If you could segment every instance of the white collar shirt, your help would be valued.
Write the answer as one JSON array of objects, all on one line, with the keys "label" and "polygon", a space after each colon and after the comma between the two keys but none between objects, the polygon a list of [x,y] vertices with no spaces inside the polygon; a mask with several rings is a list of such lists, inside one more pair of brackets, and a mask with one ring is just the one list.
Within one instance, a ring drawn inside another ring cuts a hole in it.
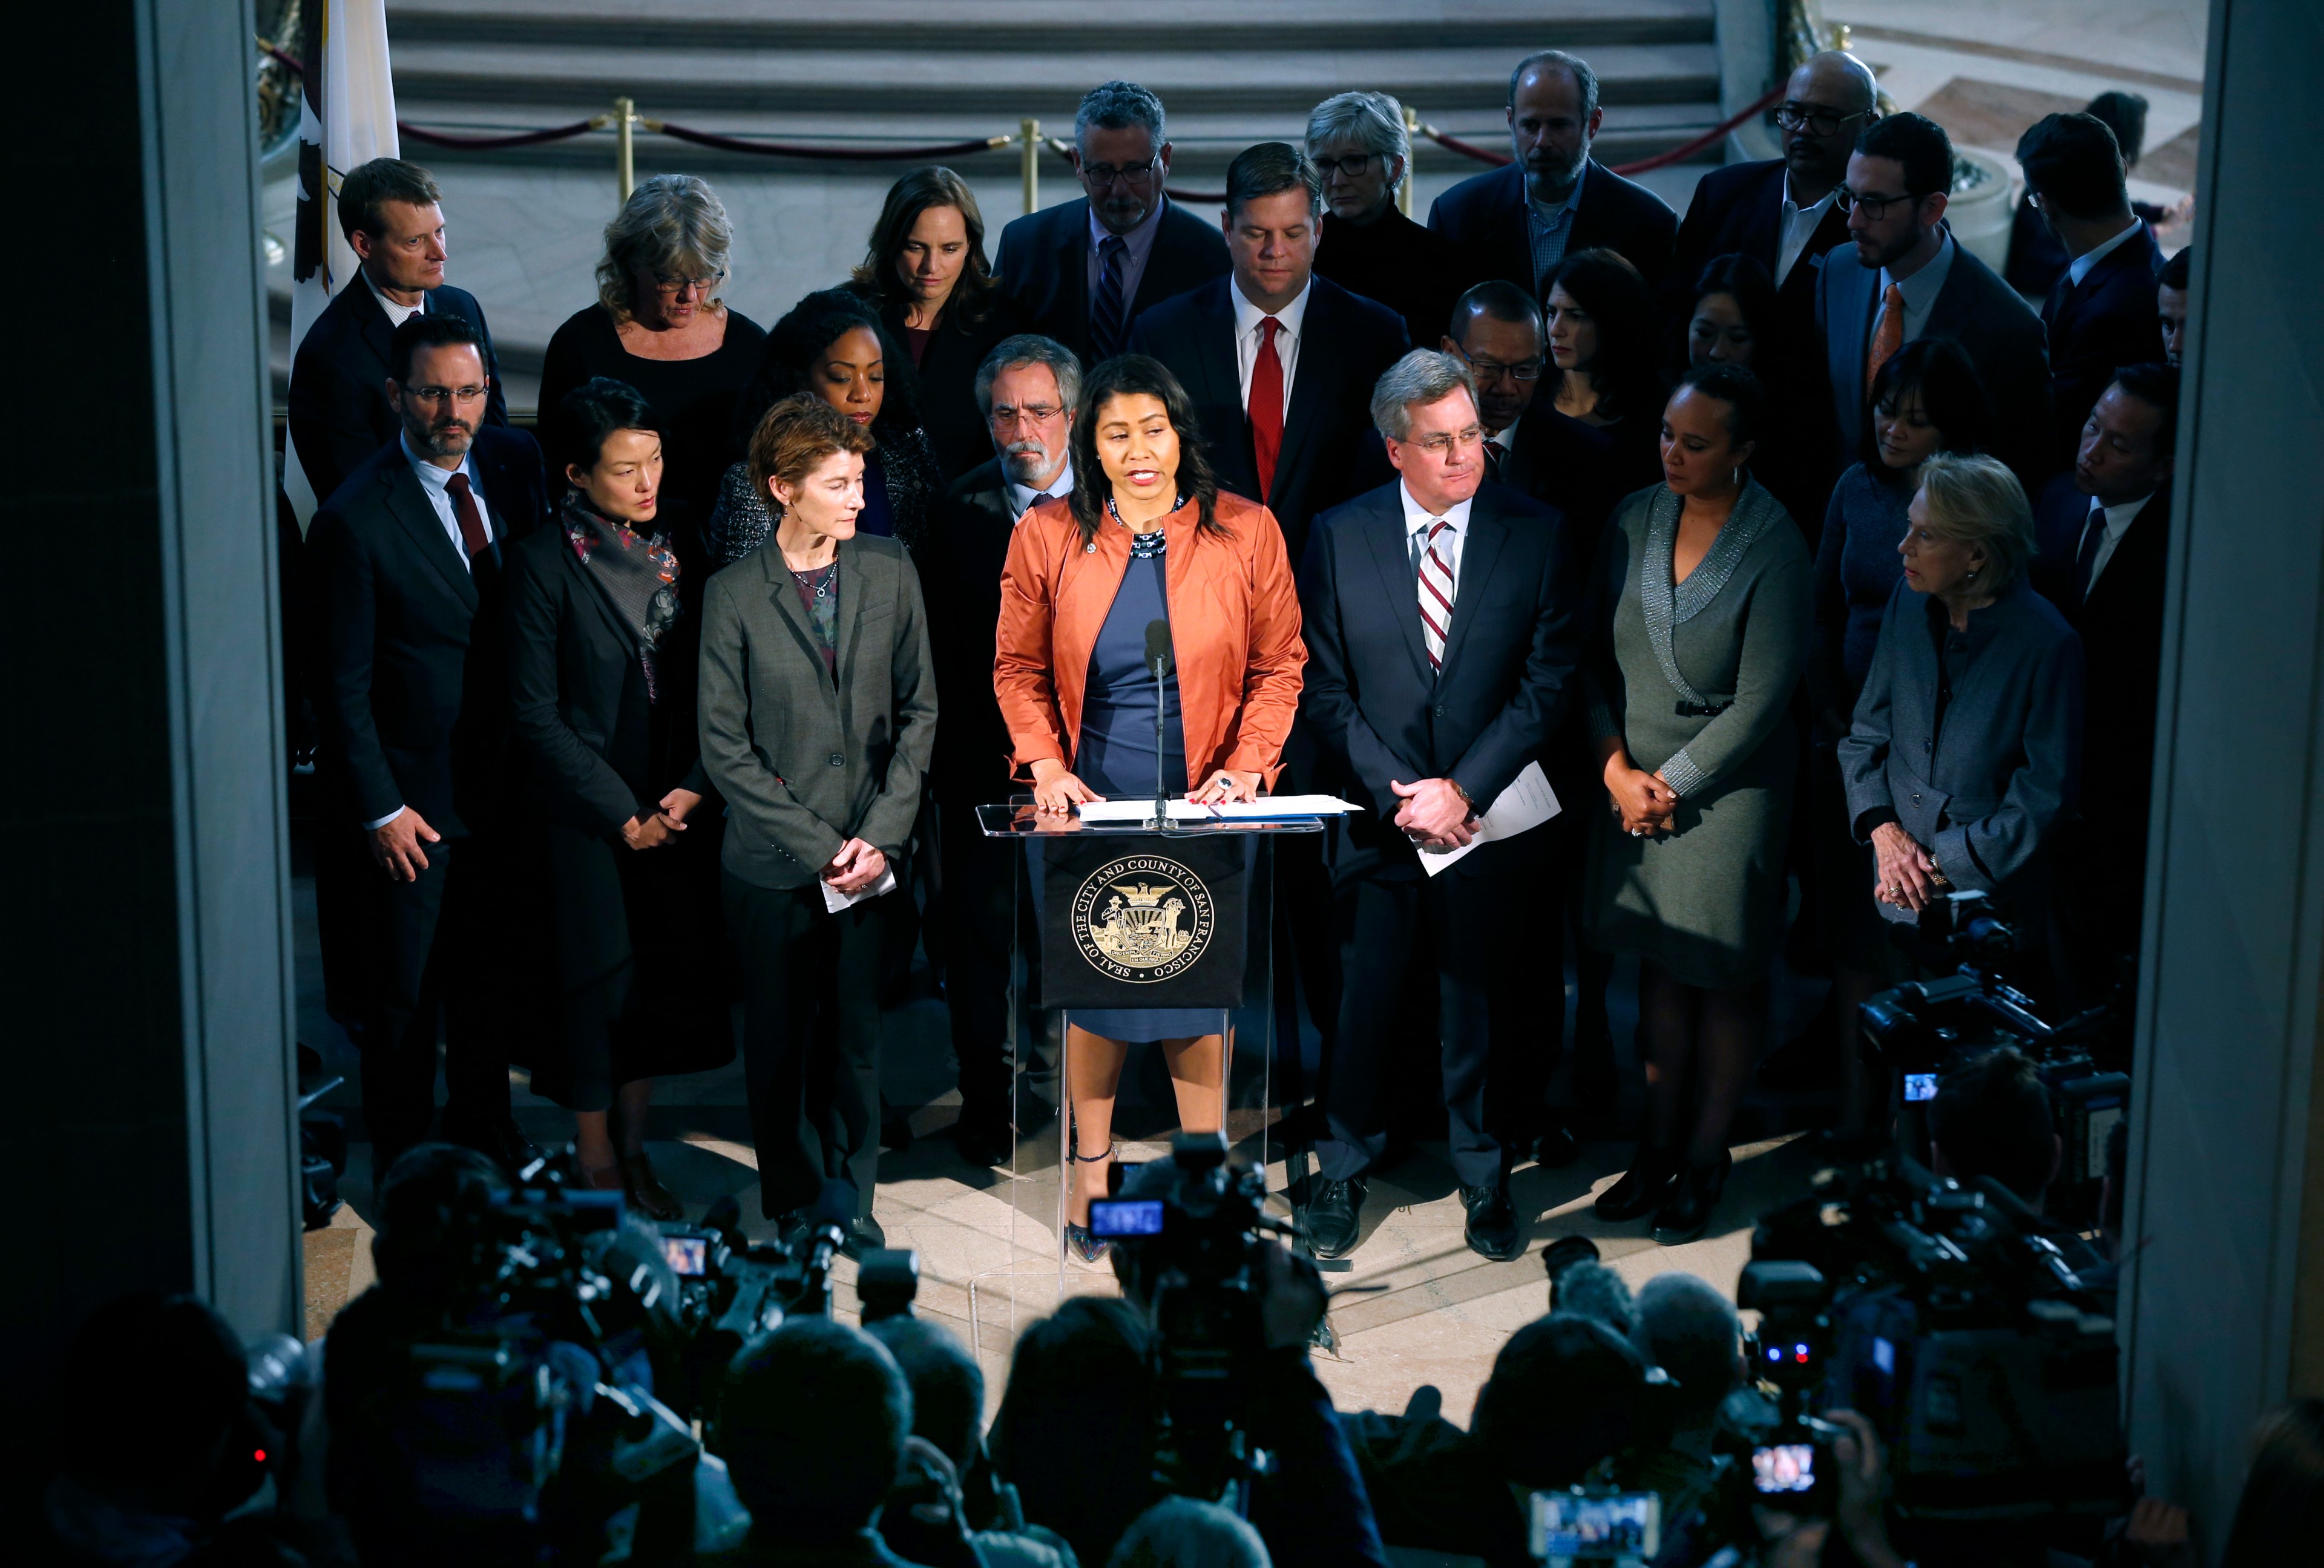
[{"label": "white collar shirt", "polygon": [[1013,519],[1021,521],[1026,512],[1044,496],[1061,497],[1070,495],[1074,482],[1071,464],[1069,457],[1054,481],[1045,488],[1038,489],[1020,484],[1012,478],[1005,481]]},{"label": "white collar shirt", "polygon": [[[1473,501],[1465,499],[1445,511],[1441,519],[1451,526],[1436,541],[1437,553],[1444,561],[1453,583],[1456,613],[1461,566],[1464,541]],[[1416,581],[1420,563],[1427,548],[1429,531],[1438,517],[1423,507],[1414,496],[1406,482],[1399,478],[1397,485],[1407,536],[1408,552]]]},{"label": "white collar shirt", "polygon": [[2129,528],[2153,497],[2153,492],[2128,502],[2111,506],[2103,506],[2095,496],[2090,499],[2090,511],[2085,528],[2096,524],[2103,527],[2103,535],[2092,560],[2087,593],[2094,588]]},{"label": "white collar shirt", "polygon": [[458,469],[447,470],[414,452],[408,437],[401,437],[403,451],[460,562],[474,571],[447,486],[454,472],[466,475],[487,536],[497,538],[497,531],[481,483],[473,466],[473,452],[464,455]]},{"label": "white collar shirt", "polygon": [[2128,241],[2144,227],[2143,221],[2134,217],[2130,225],[2105,242],[2073,260],[2069,265],[2068,273],[2070,286],[2079,286],[2101,260]]},{"label": "white collar shirt", "polygon": [[1821,200],[1803,208],[1794,201],[1787,172],[1781,185],[1781,209],[1775,282],[1781,288],[1826,214],[1832,207],[1838,192],[1837,185]]},{"label": "white collar shirt", "polygon": [[[1238,284],[1230,280],[1230,291],[1234,302],[1237,359],[1241,405],[1249,410],[1253,375],[1264,334],[1261,326],[1267,313],[1248,300]],[[1313,291],[1312,276],[1300,292],[1274,316],[1280,326],[1274,343],[1281,366],[1285,411],[1287,417],[1295,378],[1305,309]]]},{"label": "white collar shirt", "polygon": [[1877,334],[1880,306],[1892,281],[1897,287],[1904,300],[1904,323],[1900,343],[1908,343],[1924,335],[1928,318],[1949,275],[1955,254],[1954,242],[1947,230],[1936,256],[1909,277],[1897,281],[1883,267],[1877,280],[1874,329]]},{"label": "white collar shirt", "polygon": [[372,281],[368,272],[359,270],[359,274],[374,299],[387,317],[392,327],[399,327],[412,315],[425,312],[426,297],[424,291],[420,305],[402,305],[388,298]]}]

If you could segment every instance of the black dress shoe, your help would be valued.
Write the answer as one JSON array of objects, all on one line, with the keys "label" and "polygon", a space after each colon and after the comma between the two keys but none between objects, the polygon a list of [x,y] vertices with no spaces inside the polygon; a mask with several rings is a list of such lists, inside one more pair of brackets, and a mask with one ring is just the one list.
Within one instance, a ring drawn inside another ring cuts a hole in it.
[{"label": "black dress shoe", "polygon": [[1505,1181],[1489,1185],[1462,1186],[1461,1195],[1467,1217],[1463,1239],[1471,1249],[1490,1260],[1506,1261],[1523,1256],[1526,1245],[1524,1234],[1509,1196]]},{"label": "black dress shoe", "polygon": [[1352,1252],[1359,1241],[1360,1208],[1368,1193],[1368,1185],[1362,1177],[1333,1180],[1317,1176],[1303,1216],[1309,1245],[1317,1258],[1334,1260]]},{"label": "black dress shoe", "polygon": [[1681,1161],[1670,1151],[1656,1150],[1641,1144],[1628,1172],[1598,1199],[1592,1208],[1597,1218],[1616,1222],[1626,1222],[1655,1211],[1664,1201]]},{"label": "black dress shoe", "polygon": [[512,1177],[520,1177],[526,1169],[543,1158],[542,1151],[527,1139],[512,1116],[481,1124],[456,1121],[447,1116],[445,1128],[445,1139],[476,1149],[494,1159]]},{"label": "black dress shoe", "polygon": [[965,1163],[979,1167],[994,1167],[1008,1165],[1012,1158],[1010,1129],[1004,1117],[964,1111],[954,1125],[953,1137],[957,1151]]},{"label": "black dress shoe", "polygon": [[883,1249],[888,1246],[883,1229],[874,1218],[867,1215],[855,1218],[844,1226],[843,1253],[852,1259],[859,1259],[864,1251]]},{"label": "black dress shoe", "polygon": [[1580,1158],[1581,1149],[1577,1138],[1563,1117],[1553,1114],[1547,1127],[1537,1139],[1535,1149],[1536,1161],[1541,1167],[1553,1169],[1569,1167]]},{"label": "black dress shoe", "polygon": [[1723,1191],[1724,1183],[1731,1167],[1731,1155],[1722,1150],[1717,1161],[1703,1165],[1687,1164],[1673,1184],[1670,1196],[1655,1216],[1653,1238],[1661,1245],[1671,1246],[1694,1241],[1705,1232]]}]

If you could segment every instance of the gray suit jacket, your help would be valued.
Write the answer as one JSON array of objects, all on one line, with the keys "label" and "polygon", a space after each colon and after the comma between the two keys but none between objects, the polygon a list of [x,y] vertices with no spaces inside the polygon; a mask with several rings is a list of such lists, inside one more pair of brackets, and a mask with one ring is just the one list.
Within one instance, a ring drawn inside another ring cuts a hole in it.
[{"label": "gray suit jacket", "polygon": [[[1934,601],[1899,580],[1885,612],[1879,639],[1848,734],[1838,746],[1850,821],[1861,837],[1889,813],[1934,857],[1941,872],[1959,890],[2006,890],[2035,862],[2046,834],[2079,792],[2085,665],[2080,639],[2055,608],[2022,577],[1992,605],[1971,613],[1950,698],[1938,722],[1939,676]],[[1883,905],[1890,919],[1914,917]]]},{"label": "gray suit jacket", "polygon": [[836,678],[827,670],[791,576],[771,537],[761,548],[712,577],[705,592],[699,687],[699,728],[703,765],[731,810],[722,858],[725,870],[749,883],[775,890],[807,887],[849,838],[861,837],[896,861],[909,839],[933,750],[937,706],[922,595],[917,574],[901,546],[889,539],[862,535],[839,544]]},{"label": "gray suit jacket", "polygon": [[[2032,496],[2052,466],[2050,379],[2045,327],[2032,307],[1969,250],[1955,241],[1953,260],[1921,335],[1953,338],[1971,360],[1995,405],[1995,455],[2009,464]],[[1842,244],[1827,254],[1817,281],[1816,320],[1825,348],[1839,440],[1836,457],[1840,471],[1860,460],[1868,393],[1864,373],[1879,294],[1879,270],[1863,266],[1851,244]]]}]

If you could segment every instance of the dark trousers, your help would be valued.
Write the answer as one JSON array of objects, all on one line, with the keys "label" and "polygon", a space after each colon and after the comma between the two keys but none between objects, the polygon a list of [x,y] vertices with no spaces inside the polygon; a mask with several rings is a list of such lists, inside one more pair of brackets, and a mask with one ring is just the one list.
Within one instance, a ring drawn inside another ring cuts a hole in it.
[{"label": "dark trousers", "polygon": [[360,1080],[364,1113],[379,1172],[403,1150],[427,1139],[433,1116],[438,1032],[444,1043],[447,1138],[475,1138],[498,1128],[510,1116],[509,1055],[494,1004],[494,988],[506,951],[494,932],[494,846],[469,836],[422,845],[429,865],[411,883],[393,881],[371,859],[364,833],[332,833],[318,857],[319,923],[337,929],[332,1010],[361,1053]]},{"label": "dark trousers", "polygon": [[765,1215],[772,1220],[816,1204],[829,1180],[852,1185],[857,1216],[872,1214],[878,1158],[881,1020],[879,987],[888,903],[901,892],[862,902],[835,914],[826,911],[819,884],[794,890],[762,889],[727,873],[723,878],[724,905],[742,982],[746,1084]]},{"label": "dark trousers", "polygon": [[1451,1158],[1458,1181],[1466,1187],[1498,1183],[1507,1168],[1499,1121],[1523,1053],[1538,1030],[1524,1014],[1525,981],[1539,962],[1526,945],[1527,899],[1519,882],[1539,860],[1524,840],[1480,847],[1460,868],[1432,878],[1399,869],[1359,878],[1339,890],[1342,982],[1336,1046],[1326,1060],[1324,1099],[1329,1131],[1316,1147],[1322,1176],[1346,1180],[1372,1169],[1387,1148],[1391,1060],[1400,1043],[1397,1025],[1406,973],[1415,962],[1433,965],[1439,983],[1439,1044]]},{"label": "dark trousers", "polygon": [[1010,1008],[1013,927],[1019,918],[1018,886],[1024,879],[1025,851],[1018,841],[983,837],[972,802],[945,800],[939,807],[938,833],[942,890],[941,930],[951,1040],[957,1062],[963,1118],[1010,1119],[1011,1102],[1012,1047],[1017,1025]]}]

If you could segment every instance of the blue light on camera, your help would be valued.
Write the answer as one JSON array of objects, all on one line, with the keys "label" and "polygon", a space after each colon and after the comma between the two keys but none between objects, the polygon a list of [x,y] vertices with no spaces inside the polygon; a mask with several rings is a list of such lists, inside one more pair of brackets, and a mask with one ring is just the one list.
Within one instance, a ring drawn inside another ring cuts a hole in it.
[{"label": "blue light on camera", "polygon": [[1164,1204],[1158,1200],[1097,1200],[1091,1204],[1091,1231],[1099,1238],[1114,1239],[1160,1236],[1164,1223]]}]

